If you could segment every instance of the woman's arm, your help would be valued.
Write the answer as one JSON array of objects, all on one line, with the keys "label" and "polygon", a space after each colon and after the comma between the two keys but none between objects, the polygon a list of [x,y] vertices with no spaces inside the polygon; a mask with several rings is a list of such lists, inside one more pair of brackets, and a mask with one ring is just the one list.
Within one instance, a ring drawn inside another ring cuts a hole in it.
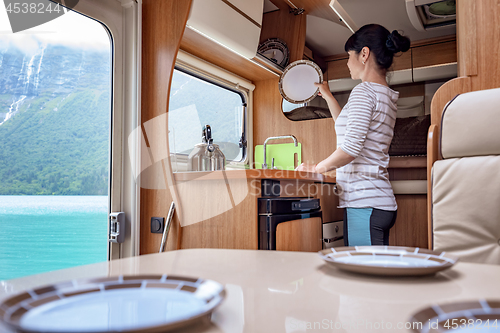
[{"label": "woman's arm", "polygon": [[331,155],[316,165],[315,172],[320,173],[324,173],[343,166],[353,161],[355,158],[342,150],[341,148],[337,148]]},{"label": "woman's arm", "polygon": [[336,121],[337,118],[341,111],[341,108],[339,104],[335,98],[330,91],[329,88],[327,81],[323,81],[323,83],[322,84],[316,83],[314,83],[315,86],[319,88],[319,95],[323,97],[327,103],[327,104],[332,115],[333,120]]},{"label": "woman's arm", "polygon": [[324,173],[343,166],[353,161],[355,158],[342,150],[341,148],[337,148],[331,155],[324,160],[319,163],[315,165],[311,165],[302,163],[296,170],[299,171],[313,172],[320,173]]}]

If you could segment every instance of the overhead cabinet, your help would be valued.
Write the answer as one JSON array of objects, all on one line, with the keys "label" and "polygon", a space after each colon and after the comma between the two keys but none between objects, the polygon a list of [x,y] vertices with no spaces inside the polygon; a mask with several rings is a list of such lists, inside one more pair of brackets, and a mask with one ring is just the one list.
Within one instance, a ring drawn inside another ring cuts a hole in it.
[{"label": "overhead cabinet", "polygon": [[[391,72],[389,72],[388,78],[389,84],[393,85],[442,79],[452,78],[457,76],[457,61],[456,40],[450,40],[431,44],[414,46],[408,51],[395,56]],[[347,54],[344,57],[340,56],[333,60],[327,62],[328,66],[328,70],[327,74],[330,90],[333,92],[345,91],[350,90],[362,81],[359,80],[352,80],[347,65]]]},{"label": "overhead cabinet", "polygon": [[420,46],[412,48],[413,76],[413,82],[418,82],[446,78],[457,77],[457,50],[455,41],[449,41],[447,42]]}]

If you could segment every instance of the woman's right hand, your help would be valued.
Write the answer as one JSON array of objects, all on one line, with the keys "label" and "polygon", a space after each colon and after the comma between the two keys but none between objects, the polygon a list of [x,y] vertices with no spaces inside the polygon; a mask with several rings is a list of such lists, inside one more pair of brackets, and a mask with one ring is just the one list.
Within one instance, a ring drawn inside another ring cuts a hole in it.
[{"label": "woman's right hand", "polygon": [[315,81],[314,85],[319,88],[319,92],[318,95],[323,97],[324,99],[328,99],[329,97],[333,97],[333,95],[331,94],[329,86],[327,81],[323,81],[323,83],[316,83]]}]

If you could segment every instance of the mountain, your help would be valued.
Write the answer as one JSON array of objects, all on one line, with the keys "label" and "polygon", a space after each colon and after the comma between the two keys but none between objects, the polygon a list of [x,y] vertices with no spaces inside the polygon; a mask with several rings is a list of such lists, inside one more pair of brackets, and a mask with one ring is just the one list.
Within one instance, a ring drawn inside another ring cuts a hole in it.
[{"label": "mountain", "polygon": [[39,42],[36,50],[24,51],[11,45],[7,47],[0,45],[0,195],[108,195],[108,188],[111,104],[110,103],[110,50],[81,49]]}]

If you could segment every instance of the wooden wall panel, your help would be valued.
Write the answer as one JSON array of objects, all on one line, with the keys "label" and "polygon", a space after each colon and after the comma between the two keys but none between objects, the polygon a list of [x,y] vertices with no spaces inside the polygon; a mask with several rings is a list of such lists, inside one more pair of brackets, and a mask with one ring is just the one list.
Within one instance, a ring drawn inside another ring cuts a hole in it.
[{"label": "wooden wall panel", "polygon": [[[477,19],[476,14],[476,1],[465,0],[458,6],[457,25],[457,33],[458,37],[457,41],[458,55],[458,76],[472,76],[478,74],[477,43],[477,30],[476,23]],[[463,13],[466,15],[459,15]]]},{"label": "wooden wall panel", "polygon": [[[173,70],[182,35],[184,31],[192,0],[181,0],[173,1],[143,0],[142,7],[142,80],[141,103],[141,124],[160,116],[165,115],[168,109],[168,98]],[[140,195],[140,228],[141,232],[140,239],[140,254],[158,252],[162,235],[150,233],[150,218],[154,216],[159,217],[167,217],[169,206],[174,197],[168,189],[149,189],[141,188]],[[176,213],[167,245],[167,249],[177,249],[177,236],[180,231],[178,218]],[[169,163],[161,162],[164,172],[164,176],[171,181],[171,172]],[[166,140],[161,137],[148,137],[146,142],[150,143],[154,140]],[[156,135],[162,135],[158,131]]]},{"label": "wooden wall panel", "polygon": [[[279,92],[278,85],[278,79],[275,80],[270,80],[255,82],[254,99],[254,114],[253,125],[254,145],[262,145],[267,137],[281,135],[288,135],[293,134],[302,145],[302,161],[309,163],[318,163],[336,150],[336,136],[334,128],[334,123],[332,118],[302,121],[291,121],[282,113],[282,98]],[[291,142],[291,140],[275,140],[273,143]]]},{"label": "wooden wall panel", "polygon": [[[458,14],[461,20],[462,15],[469,15],[461,8],[468,2],[475,2],[476,10],[476,23],[478,75],[471,77],[472,81],[472,90],[478,90],[491,89],[500,87],[500,5],[499,0],[471,0],[463,1],[458,1]],[[465,36],[460,36],[461,41],[465,39],[465,43],[473,42]]]},{"label": "wooden wall panel", "polygon": [[458,30],[457,39],[458,65],[460,76],[447,82],[437,90],[431,104],[431,123],[439,126],[442,111],[447,102],[458,94],[472,91],[496,88],[500,87],[500,36],[500,6],[498,0],[465,0],[457,2],[457,18]]},{"label": "wooden wall panel", "polygon": [[303,59],[306,33],[306,15],[295,15],[289,12],[285,5],[285,7],[277,11],[270,12],[263,15],[263,21],[260,39],[260,43],[270,38],[279,38],[285,41],[290,51],[290,62]]}]

